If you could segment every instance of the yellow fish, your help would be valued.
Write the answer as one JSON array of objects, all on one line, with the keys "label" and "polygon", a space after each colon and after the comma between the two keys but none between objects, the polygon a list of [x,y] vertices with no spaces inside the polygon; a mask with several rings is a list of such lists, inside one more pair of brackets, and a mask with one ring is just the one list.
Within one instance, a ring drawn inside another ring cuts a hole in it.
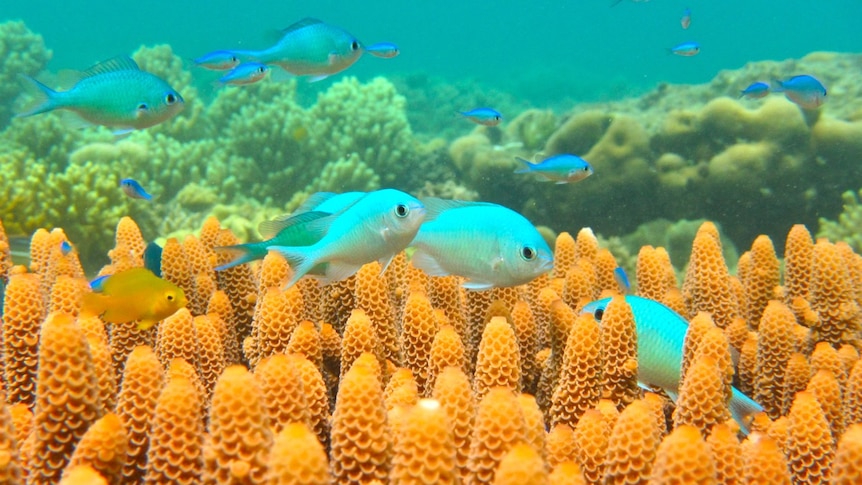
[{"label": "yellow fish", "polygon": [[156,276],[150,271],[144,268],[134,268],[109,276],[104,282],[101,293],[88,293],[84,298],[82,313],[99,314],[106,323],[125,323],[138,320],[138,330],[148,330],[159,321],[168,317],[187,305],[187,300],[182,289],[170,282]]}]

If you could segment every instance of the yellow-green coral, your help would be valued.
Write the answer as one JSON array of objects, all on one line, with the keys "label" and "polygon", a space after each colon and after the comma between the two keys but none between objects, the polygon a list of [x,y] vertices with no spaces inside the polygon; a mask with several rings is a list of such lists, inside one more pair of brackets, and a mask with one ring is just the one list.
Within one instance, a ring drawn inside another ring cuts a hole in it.
[{"label": "yellow-green coral", "polygon": [[46,48],[43,37],[30,31],[22,21],[10,21],[0,24],[0,126],[4,125],[9,119],[12,114],[11,103],[20,93],[21,89],[16,76],[20,74],[35,76],[43,69],[52,56],[52,51]]},{"label": "yellow-green coral", "polygon": [[818,238],[824,237],[834,241],[844,241],[851,245],[856,252],[862,252],[862,203],[860,203],[860,197],[862,197],[862,188],[857,192],[851,191],[847,191],[842,194],[843,206],[843,210],[836,221],[829,220],[825,218],[819,218],[819,231],[816,233]]}]

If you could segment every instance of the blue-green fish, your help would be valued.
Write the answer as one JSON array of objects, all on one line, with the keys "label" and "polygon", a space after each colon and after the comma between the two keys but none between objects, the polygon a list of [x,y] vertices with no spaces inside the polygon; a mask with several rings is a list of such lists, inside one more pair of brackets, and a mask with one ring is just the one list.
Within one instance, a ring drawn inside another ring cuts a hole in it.
[{"label": "blue-green fish", "polygon": [[740,92],[740,98],[755,99],[761,98],[767,96],[770,92],[770,87],[768,83],[762,82],[754,82]]},{"label": "blue-green fish", "polygon": [[240,61],[237,56],[233,52],[225,50],[221,50],[212,52],[193,60],[197,66],[205,69],[218,71],[231,70],[240,64]]},{"label": "blue-green fish", "polygon": [[581,181],[593,174],[592,166],[582,158],[575,155],[567,154],[560,154],[549,157],[538,163],[533,163],[525,159],[519,157],[515,157],[517,161],[523,164],[523,168],[516,170],[515,173],[531,173],[536,175],[539,179],[554,182],[557,184],[563,184]]},{"label": "blue-green fish", "polygon": [[317,81],[348,68],[360,57],[364,50],[362,43],[349,33],[340,28],[312,18],[305,18],[284,29],[282,38],[273,46],[262,50],[237,50],[231,51],[241,58],[245,58],[269,65],[275,65],[296,76],[310,76],[310,81]]},{"label": "blue-green fish", "polygon": [[[631,308],[635,319],[638,345],[638,379],[643,385],[662,388],[675,400],[679,392],[684,342],[689,323],[678,314],[666,306],[656,301],[628,294],[625,298]],[[761,406],[733,387],[730,408],[732,416],[739,424],[742,430],[747,433],[753,416],[763,410]],[[611,297],[589,303],[583,308],[582,313],[590,313],[600,322]]]},{"label": "blue-green fish", "polygon": [[520,214],[497,204],[425,198],[423,202],[427,211],[426,219],[411,245],[417,249],[412,256],[412,264],[432,276],[458,275],[468,279],[462,286],[474,290],[482,290],[497,287],[509,287],[524,284],[553,268],[553,255],[548,245],[533,225]]},{"label": "blue-green fish", "polygon": [[307,223],[305,229],[311,232],[325,232],[324,236],[312,245],[302,246],[288,246],[274,245],[266,248],[281,253],[287,260],[294,272],[292,279],[287,283],[288,288],[318,265],[327,264],[322,280],[324,284],[349,277],[363,265],[378,260],[384,270],[395,255],[406,248],[417,232],[424,219],[426,209],[419,200],[403,192],[391,188],[370,192],[339,212]]},{"label": "blue-green fish", "polygon": [[501,113],[491,108],[485,107],[481,107],[462,112],[456,112],[465,118],[475,123],[485,126],[497,126],[503,119]]},{"label": "blue-green fish", "polygon": [[245,62],[237,66],[221,77],[218,81],[221,85],[227,85],[238,86],[252,84],[260,81],[264,79],[270,69],[267,65],[256,62]]},{"label": "blue-green fish", "polygon": [[783,81],[777,80],[773,81],[772,92],[783,92],[788,99],[803,108],[812,110],[821,106],[826,101],[827,91],[824,85],[818,80],[812,76],[808,75],[797,75]]},{"label": "blue-green fish", "polygon": [[[319,224],[309,226],[309,222],[338,213],[367,194],[363,192],[351,192],[340,194],[328,192],[318,192],[309,197],[294,213],[280,217],[270,221],[265,221],[258,225],[258,230],[265,241],[213,248],[217,251],[232,254],[234,259],[215,268],[217,270],[222,270],[256,260],[264,259],[271,246],[309,246],[320,240],[325,234],[326,227]],[[327,266],[320,266],[311,271],[312,274],[320,274]]]},{"label": "blue-green fish", "polygon": [[365,51],[376,57],[385,58],[393,58],[399,55],[400,51],[396,44],[388,42],[381,42],[365,47]]},{"label": "blue-green fish", "polygon": [[152,200],[152,195],[146,192],[142,185],[134,179],[130,178],[125,178],[120,181],[120,186],[127,196],[134,199],[140,199],[150,201]]},{"label": "blue-green fish", "polygon": [[88,124],[105,126],[111,129],[118,135],[156,125],[173,117],[184,108],[184,98],[166,82],[153,74],[140,70],[137,64],[130,57],[118,57],[93,66],[82,74],[82,78],[68,91],[55,91],[29,76],[20,76],[35,96],[35,106],[17,116],[29,116],[56,110],[67,110],[75,114]]},{"label": "blue-green fish", "polygon": [[699,53],[701,49],[699,44],[695,42],[684,42],[668,49],[668,53],[686,57],[696,56]]}]

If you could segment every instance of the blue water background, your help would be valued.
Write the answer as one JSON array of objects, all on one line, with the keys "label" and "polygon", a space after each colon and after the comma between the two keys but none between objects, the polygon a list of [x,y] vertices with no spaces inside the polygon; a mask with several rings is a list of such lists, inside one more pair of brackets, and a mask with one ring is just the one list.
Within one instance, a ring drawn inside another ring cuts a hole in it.
[{"label": "blue water background", "polygon": [[[42,34],[54,54],[49,70],[80,69],[119,54],[129,54],[142,45],[170,44],[176,53],[189,59],[215,49],[264,47],[279,29],[309,15],[345,28],[366,44],[382,41],[396,42],[403,52],[398,58],[386,60],[365,56],[347,72],[364,80],[377,75],[392,76],[415,73],[429,74],[452,80],[475,79],[488,86],[517,96],[534,105],[552,105],[559,99],[592,101],[639,94],[661,82],[684,83],[708,82],[720,69],[734,69],[756,60],[797,58],[818,50],[862,52],[862,0],[810,1],[653,1],[639,4],[626,0],[611,8],[611,0],[527,1],[522,0],[405,2],[393,0],[288,2],[282,0],[142,1],[88,0],[76,2],[33,0],[9,2],[0,9],[0,20],[21,19],[33,30]],[[698,41],[703,51],[692,59],[668,55],[665,49],[683,41]],[[687,6],[694,12],[690,30],[680,28],[681,13]],[[319,83],[323,89],[332,80]]]}]

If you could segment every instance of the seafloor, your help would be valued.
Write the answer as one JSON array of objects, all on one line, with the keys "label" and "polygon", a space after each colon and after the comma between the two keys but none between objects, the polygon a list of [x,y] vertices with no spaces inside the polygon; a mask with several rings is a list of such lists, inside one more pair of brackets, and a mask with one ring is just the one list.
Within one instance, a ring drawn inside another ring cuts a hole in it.
[{"label": "seafloor", "polygon": [[[736,262],[738,276],[730,276],[714,223],[699,226],[681,285],[666,250],[644,245],[636,258],[637,294],[665,303],[691,320],[683,351],[683,376],[676,405],[663,394],[638,388],[637,337],[633,309],[620,295],[613,275],[617,262],[588,229],[556,237],[554,272],[521,287],[478,292],[464,291],[457,277],[430,277],[412,267],[402,252],[384,274],[376,261],[345,281],[322,287],[308,277],[284,292],[290,270],[282,256],[272,253],[261,262],[215,273],[214,266],[226,260],[211,248],[236,242],[236,236],[210,217],[196,236],[166,242],[162,262],[163,276],[184,289],[190,304],[149,331],[137,330],[134,322],[107,326],[97,317],[77,313],[88,285],[76,252],[61,252],[62,230],[38,230],[32,237],[30,268],[12,265],[5,236],[0,237],[0,274],[6,282],[3,341],[5,403],[0,410],[1,483],[66,484],[129,483],[413,484],[756,483],[861,483],[862,463],[862,361],[859,357],[862,292],[862,258],[847,244],[814,239],[803,225],[794,226],[786,238],[783,272],[772,240],[762,235]],[[143,265],[144,240],[136,223],[125,217],[118,225],[107,273]],[[765,411],[734,422],[728,409],[732,384],[758,401]],[[617,294],[598,324],[592,314],[578,311],[588,301]]]}]

